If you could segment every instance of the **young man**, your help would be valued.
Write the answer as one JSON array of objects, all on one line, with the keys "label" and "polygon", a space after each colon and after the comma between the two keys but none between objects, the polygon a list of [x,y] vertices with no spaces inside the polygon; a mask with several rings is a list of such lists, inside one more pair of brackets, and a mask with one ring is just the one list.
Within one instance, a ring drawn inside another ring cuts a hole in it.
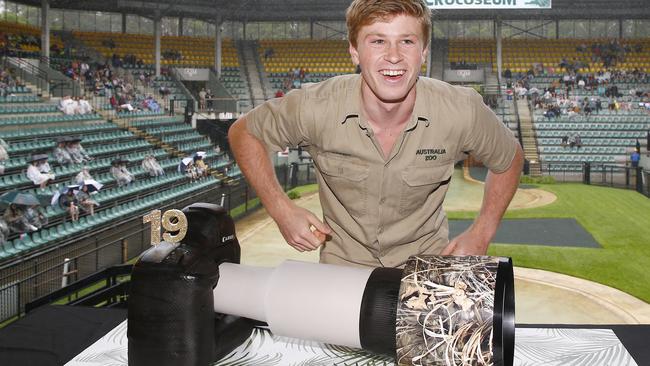
[{"label": "young man", "polygon": [[[229,139],[238,164],[289,244],[300,251],[321,249],[321,262],[371,266],[400,266],[413,254],[484,255],[516,188],[523,163],[523,154],[514,136],[483,103],[480,95],[471,89],[451,86],[442,82],[418,76],[427,53],[431,23],[430,11],[423,0],[354,0],[347,12],[349,50],[354,64],[360,66],[361,74],[340,76],[290,92],[284,97],[271,100],[239,119],[229,131]],[[469,229],[449,242],[447,221],[442,206],[456,159],[469,152],[491,170],[486,180],[484,200],[479,216]],[[310,212],[297,206],[286,197],[276,180],[267,153],[267,148],[280,151],[287,146],[300,146],[309,151],[315,162],[325,224]]]}]

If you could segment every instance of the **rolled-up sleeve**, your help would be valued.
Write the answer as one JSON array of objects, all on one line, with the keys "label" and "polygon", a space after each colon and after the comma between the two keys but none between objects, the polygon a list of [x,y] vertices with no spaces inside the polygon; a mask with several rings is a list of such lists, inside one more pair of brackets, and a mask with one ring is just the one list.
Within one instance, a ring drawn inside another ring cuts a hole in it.
[{"label": "rolled-up sleeve", "polygon": [[519,143],[510,129],[509,129],[502,123],[491,109],[485,105],[480,94],[473,90],[469,94],[469,102],[472,112],[471,121],[464,139],[463,151],[470,153],[478,160],[482,162],[487,168],[496,173],[501,173],[509,168],[513,160]]},{"label": "rolled-up sleeve", "polygon": [[281,151],[288,147],[306,146],[309,142],[307,131],[311,122],[310,113],[305,113],[305,99],[304,92],[300,90],[293,90],[283,97],[272,99],[257,107],[248,113],[245,118],[249,132],[266,144],[267,147],[274,151]]}]

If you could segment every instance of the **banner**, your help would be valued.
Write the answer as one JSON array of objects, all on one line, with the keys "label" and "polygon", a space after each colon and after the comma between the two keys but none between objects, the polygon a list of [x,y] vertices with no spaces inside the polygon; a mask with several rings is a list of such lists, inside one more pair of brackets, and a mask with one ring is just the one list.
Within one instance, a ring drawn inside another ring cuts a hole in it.
[{"label": "banner", "polygon": [[427,5],[431,8],[436,10],[445,9],[551,9],[551,0],[427,0]]},{"label": "banner", "polygon": [[443,79],[445,82],[468,83],[474,82],[475,83],[484,83],[484,70],[457,70],[445,69],[443,75]]},{"label": "banner", "polygon": [[176,68],[180,79],[188,81],[209,81],[209,69],[205,68]]}]

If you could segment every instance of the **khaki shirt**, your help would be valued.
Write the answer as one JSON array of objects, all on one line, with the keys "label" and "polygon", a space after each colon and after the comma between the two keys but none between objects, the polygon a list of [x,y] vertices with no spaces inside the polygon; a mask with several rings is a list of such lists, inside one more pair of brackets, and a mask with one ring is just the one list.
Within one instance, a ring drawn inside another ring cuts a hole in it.
[{"label": "khaki shirt", "polygon": [[316,166],[320,197],[325,222],[333,229],[332,237],[321,249],[320,262],[358,265],[395,267],[403,265],[409,256],[419,254],[438,254],[448,243],[448,223],[442,205],[457,158],[468,152],[494,172],[502,172],[508,169],[514,157],[517,141],[511,132],[482,101],[482,97],[473,89],[453,86],[435,79],[419,78],[416,84],[416,101],[411,119],[397,140],[390,154],[386,159],[371,128],[361,112],[361,75],[343,75],[315,84],[304,85],[302,89],[292,91],[282,98],[273,99],[256,108],[246,116],[248,130],[273,150],[282,151],[287,146],[301,146],[310,153]]}]

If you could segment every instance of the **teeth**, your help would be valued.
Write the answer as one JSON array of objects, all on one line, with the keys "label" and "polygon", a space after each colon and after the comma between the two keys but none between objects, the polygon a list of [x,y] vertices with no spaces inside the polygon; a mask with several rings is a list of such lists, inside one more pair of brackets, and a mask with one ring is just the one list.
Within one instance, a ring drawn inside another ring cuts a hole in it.
[{"label": "teeth", "polygon": [[382,70],[381,73],[385,76],[394,76],[403,75],[405,71],[401,70]]}]

